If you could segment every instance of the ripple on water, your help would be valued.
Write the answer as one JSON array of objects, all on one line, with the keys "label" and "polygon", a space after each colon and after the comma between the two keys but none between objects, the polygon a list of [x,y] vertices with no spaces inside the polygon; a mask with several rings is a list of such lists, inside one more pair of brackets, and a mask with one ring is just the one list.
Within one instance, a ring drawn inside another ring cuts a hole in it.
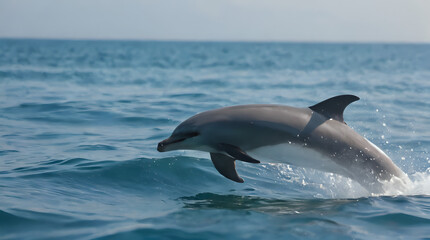
[{"label": "ripple on water", "polygon": [[80,145],[76,147],[76,150],[83,151],[81,150],[87,151],[91,151],[104,150],[108,151],[112,150],[116,150],[117,148],[113,146],[101,144],[95,144],[93,145]]},{"label": "ripple on water", "polygon": [[20,151],[14,150],[0,150],[0,156],[6,155],[14,153],[18,153]]}]

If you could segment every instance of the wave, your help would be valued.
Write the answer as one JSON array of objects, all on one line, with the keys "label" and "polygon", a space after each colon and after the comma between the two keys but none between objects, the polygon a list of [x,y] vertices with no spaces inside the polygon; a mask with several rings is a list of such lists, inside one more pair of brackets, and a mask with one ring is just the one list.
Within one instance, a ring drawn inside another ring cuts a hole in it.
[{"label": "wave", "polygon": [[[53,102],[51,103],[23,103],[16,106],[6,107],[0,109],[0,117],[10,120],[25,120],[39,124],[41,123],[54,124],[58,126],[65,125],[84,125],[131,126],[135,126],[144,127],[173,125],[179,122],[170,118],[152,116],[151,106],[143,110],[144,112],[143,117],[141,112],[139,112],[139,116],[135,116],[125,113],[116,112],[107,110],[96,110],[84,102]],[[49,133],[49,136],[37,135],[35,137],[47,138],[54,137],[53,135],[59,133]]]},{"label": "wave", "polygon": [[13,153],[17,153],[20,151],[14,150],[0,150],[0,156],[1,156]]},{"label": "wave", "polygon": [[12,214],[4,211],[0,210],[0,222],[3,226],[6,225],[23,224],[28,223],[32,223],[33,221],[29,219]]},{"label": "wave", "polygon": [[277,215],[290,214],[307,213],[317,211],[323,211],[332,208],[338,207],[343,204],[348,204],[358,201],[355,199],[334,199],[330,200],[326,199],[288,199],[264,198],[256,196],[244,196],[231,194],[225,195],[207,192],[205,193],[200,193],[194,196],[183,197],[179,198],[184,204],[184,208],[195,209],[216,209],[249,210],[273,214]]},{"label": "wave", "polygon": [[[368,238],[380,235],[381,228],[385,237],[392,238],[405,231],[414,231],[414,236],[425,237],[428,232],[427,226],[430,222],[430,218],[420,212],[409,209],[402,209],[401,206],[408,206],[412,203],[419,207],[425,207],[427,197],[422,196],[408,197],[379,197],[352,199],[292,199],[288,200],[231,194],[217,194],[209,192],[204,192],[193,195],[181,197],[176,200],[180,204],[174,211],[149,217],[145,215],[138,216],[128,213],[128,217],[117,221],[89,220],[82,218],[70,217],[65,213],[60,215],[27,210],[0,211],[0,223],[8,228],[0,229],[3,237],[7,236],[11,239],[34,238],[46,239],[66,237],[80,239],[150,239],[154,238],[197,239],[216,239],[225,238],[242,239],[250,235],[262,239],[267,233],[267,224],[260,224],[269,220],[271,231],[275,229],[277,234],[295,239],[300,238],[307,239],[311,236],[318,237],[322,230],[330,232],[335,231],[337,236]],[[26,227],[26,231],[20,231],[10,234],[15,226]],[[238,227],[238,222],[245,220],[248,224]],[[349,226],[359,226],[368,230],[353,229]],[[235,231],[231,231],[231,226],[236,226]]]},{"label": "wave", "polygon": [[78,145],[76,149],[80,151],[84,150],[85,151],[93,151],[104,150],[109,151],[116,150],[117,148],[113,146],[102,144],[94,144],[92,145]]},{"label": "wave", "polygon": [[[405,228],[419,230],[414,236],[423,236],[422,232],[430,222],[428,215],[403,206],[414,206],[418,209],[427,209],[430,178],[429,173],[421,173],[411,176],[414,184],[407,196],[396,193],[391,196],[371,196],[357,184],[343,177],[311,170],[295,168],[284,164],[267,164],[253,165],[237,162],[238,173],[245,179],[245,184],[238,184],[224,178],[215,169],[209,159],[183,156],[161,158],[137,158],[124,161],[96,161],[84,158],[53,159],[22,167],[13,169],[0,173],[4,184],[13,183],[12,188],[23,187],[27,197],[43,194],[54,202],[61,202],[63,205],[38,207],[27,203],[21,207],[7,208],[7,203],[0,210],[0,224],[4,226],[28,226],[27,230],[14,236],[10,235],[10,230],[0,230],[12,239],[29,238],[33,235],[38,236],[42,239],[68,237],[83,239],[140,239],[181,237],[187,239],[245,238],[250,232],[255,237],[264,232],[258,223],[272,221],[271,226],[277,228],[279,233],[292,238],[300,238],[304,230],[313,237],[322,225],[325,230],[334,231],[349,238],[355,234],[369,238],[376,234],[372,229],[390,229],[394,226],[399,226],[400,231]],[[246,217],[247,225],[232,232],[226,229]],[[356,223],[371,230],[364,233],[349,229]],[[15,197],[14,189],[4,193]],[[125,214],[122,206],[126,201],[128,206]],[[386,234],[395,237],[396,233],[392,231]],[[298,225],[302,233],[294,232]],[[69,207],[64,211],[64,203]],[[93,210],[87,206],[97,206]],[[16,202],[23,201],[17,197]],[[350,216],[356,216],[351,221]]]},{"label": "wave", "polygon": [[[411,181],[404,189],[399,189],[394,181],[386,185],[384,193],[372,194],[352,180],[335,174],[322,172],[315,170],[297,168],[284,164],[266,164],[254,165],[238,162],[237,167],[239,173],[245,180],[245,184],[238,184],[230,181],[221,176],[215,169],[209,159],[180,156],[179,157],[155,158],[140,158],[124,161],[95,161],[84,158],[56,159],[40,162],[35,165],[25,166],[9,170],[3,171],[3,177],[11,176],[25,178],[35,178],[42,179],[46,177],[63,178],[74,181],[80,184],[97,184],[104,187],[115,186],[129,188],[135,188],[139,191],[148,192],[151,188],[163,192],[178,192],[197,193],[209,189],[215,192],[235,191],[240,193],[264,196],[276,196],[281,199],[292,198],[305,198],[342,199],[378,196],[425,195],[430,195],[430,170],[410,175]],[[110,146],[98,145],[80,145],[86,150],[111,150]]]},{"label": "wave", "polygon": [[184,193],[195,193],[206,188],[218,189],[218,190],[227,188],[233,184],[219,176],[214,170],[210,161],[203,159],[184,157],[171,157],[173,158],[156,159],[140,158],[124,161],[95,161],[84,158],[56,159],[41,162],[35,165],[30,165],[3,171],[2,172],[2,178],[18,178],[42,181],[48,179],[59,182],[67,178],[68,184],[84,186],[91,185],[108,191],[112,188],[116,188],[125,190],[129,189],[146,194],[163,193],[180,195]]}]

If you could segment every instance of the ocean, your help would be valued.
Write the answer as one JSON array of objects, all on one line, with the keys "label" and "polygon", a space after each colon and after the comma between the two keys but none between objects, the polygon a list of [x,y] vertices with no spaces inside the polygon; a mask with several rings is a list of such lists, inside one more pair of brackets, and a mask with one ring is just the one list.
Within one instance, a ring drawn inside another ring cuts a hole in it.
[{"label": "ocean", "polygon": [[[400,239],[430,239],[430,44],[379,44],[216,42],[108,41],[86,41],[1,39],[0,44],[0,239]],[[194,151],[156,152],[157,143],[169,136],[180,122],[199,112],[231,105],[264,103],[306,107],[339,94],[354,94],[362,99],[350,105],[344,115],[347,124],[385,151],[412,180],[411,186],[404,190],[388,189],[382,194],[372,194],[350,179],[334,174],[282,164],[249,164],[237,161],[237,170],[246,183],[235,183],[221,176],[213,166],[207,153]]]}]

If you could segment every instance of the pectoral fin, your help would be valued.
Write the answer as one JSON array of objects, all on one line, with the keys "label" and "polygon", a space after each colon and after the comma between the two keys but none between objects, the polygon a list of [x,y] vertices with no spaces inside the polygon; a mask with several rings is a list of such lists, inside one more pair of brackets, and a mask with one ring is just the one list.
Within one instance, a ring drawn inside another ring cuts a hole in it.
[{"label": "pectoral fin", "polygon": [[218,171],[221,174],[225,177],[236,182],[243,183],[244,181],[243,179],[239,177],[235,168],[235,159],[232,158],[223,154],[217,153],[210,153],[211,158],[213,163],[215,167]]},{"label": "pectoral fin", "polygon": [[221,143],[222,144],[219,144],[220,149],[224,151],[235,159],[246,162],[253,163],[260,163],[260,161],[255,159],[248,155],[248,154],[238,147],[233,145]]}]

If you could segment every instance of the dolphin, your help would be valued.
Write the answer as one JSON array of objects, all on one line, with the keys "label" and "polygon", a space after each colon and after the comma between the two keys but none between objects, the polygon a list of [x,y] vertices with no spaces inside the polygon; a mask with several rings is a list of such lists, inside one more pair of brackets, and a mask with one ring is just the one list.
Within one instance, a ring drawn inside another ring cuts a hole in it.
[{"label": "dolphin", "polygon": [[232,106],[203,112],[193,116],[181,123],[173,132],[170,137],[160,142],[157,148],[158,152],[163,152],[182,149],[187,150],[196,150],[208,152],[215,167],[220,174],[233,181],[243,183],[244,181],[238,174],[235,167],[235,160],[256,164],[263,160],[272,163],[284,163],[342,175],[356,181],[371,192],[382,191],[382,184],[389,181],[393,178],[401,179],[404,184],[408,179],[406,174],[379,148],[368,140],[357,133],[344,122],[343,111],[351,103],[360,99],[355,95],[340,95],[328,99],[312,106],[304,108],[299,108],[281,105],[265,104],[259,104]]}]

